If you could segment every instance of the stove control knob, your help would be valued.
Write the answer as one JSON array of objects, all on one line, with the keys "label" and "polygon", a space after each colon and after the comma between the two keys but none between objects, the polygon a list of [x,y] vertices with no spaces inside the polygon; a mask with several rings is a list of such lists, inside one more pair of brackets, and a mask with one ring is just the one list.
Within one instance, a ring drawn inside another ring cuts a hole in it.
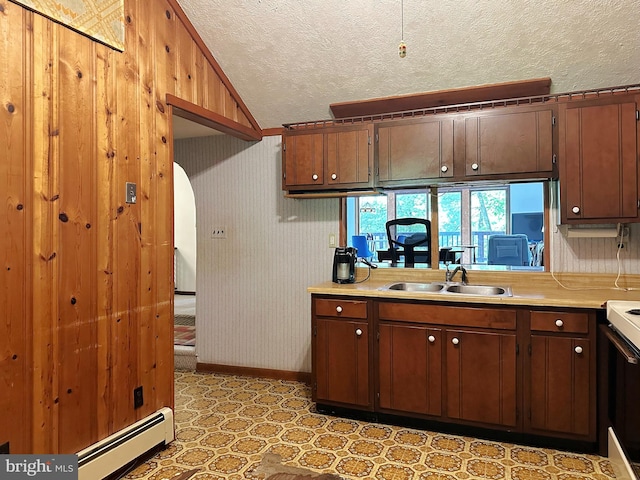
[{"label": "stove control knob", "polygon": [[563,327],[563,321],[561,319],[557,319],[555,322],[555,325],[559,328]]},{"label": "stove control knob", "polygon": [[580,346],[576,346],[574,350],[577,354],[582,354],[583,350],[584,349]]}]

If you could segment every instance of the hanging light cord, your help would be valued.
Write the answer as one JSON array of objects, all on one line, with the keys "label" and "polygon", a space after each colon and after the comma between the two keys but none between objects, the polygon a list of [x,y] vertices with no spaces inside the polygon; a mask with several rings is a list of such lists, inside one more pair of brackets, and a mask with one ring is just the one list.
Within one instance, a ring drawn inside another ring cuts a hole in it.
[{"label": "hanging light cord", "polygon": [[404,41],[404,0],[401,0],[401,40]]}]

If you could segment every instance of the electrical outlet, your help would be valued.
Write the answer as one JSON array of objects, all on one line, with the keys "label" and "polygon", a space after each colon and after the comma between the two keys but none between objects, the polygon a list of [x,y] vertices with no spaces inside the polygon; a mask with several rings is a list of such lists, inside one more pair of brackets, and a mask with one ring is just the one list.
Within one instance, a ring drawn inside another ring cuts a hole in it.
[{"label": "electrical outlet", "polygon": [[226,227],[222,226],[217,226],[219,227],[214,227],[212,231],[212,238],[217,239],[226,239],[226,231],[227,233]]},{"label": "electrical outlet", "polygon": [[336,234],[334,233],[330,233],[329,236],[329,248],[334,248],[337,246],[336,239]]},{"label": "electrical outlet", "polygon": [[136,388],[135,388],[133,392],[134,400],[134,409],[136,409],[142,407],[144,403],[143,394],[143,388],[144,387],[140,386]]},{"label": "electrical outlet", "polygon": [[620,249],[624,248],[624,244],[629,241],[629,232],[630,234],[629,227],[628,227],[621,224],[618,224],[617,229],[617,233],[618,235],[616,240]]}]

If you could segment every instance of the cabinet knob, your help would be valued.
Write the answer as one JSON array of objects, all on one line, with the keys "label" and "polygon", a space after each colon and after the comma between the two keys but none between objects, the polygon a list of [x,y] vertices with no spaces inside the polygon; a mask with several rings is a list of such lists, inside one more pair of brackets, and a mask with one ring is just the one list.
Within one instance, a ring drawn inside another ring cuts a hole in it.
[{"label": "cabinet knob", "polygon": [[434,343],[435,341],[435,336],[431,335],[429,335],[428,338],[428,340],[430,343]]},{"label": "cabinet knob", "polygon": [[448,171],[448,166],[444,165],[441,168],[441,170],[443,173]]},{"label": "cabinet knob", "polygon": [[362,331],[362,330],[358,328],[355,332],[357,336],[361,336],[363,332]]},{"label": "cabinet knob", "polygon": [[576,354],[582,354],[583,350],[584,349],[580,346],[576,346],[574,350]]},{"label": "cabinet knob", "polygon": [[578,206],[574,206],[572,209],[572,211],[575,215],[576,214],[580,213],[580,208]]},{"label": "cabinet knob", "polygon": [[564,324],[562,320],[561,319],[557,319],[555,322],[555,324],[558,328],[563,327],[563,323]]},{"label": "cabinet knob", "polygon": [[455,336],[452,340],[452,344],[457,345],[459,344],[459,339],[456,337]]},{"label": "cabinet knob", "polygon": [[318,180],[318,176],[317,174],[313,174],[312,177],[312,179],[315,180],[313,181]]},{"label": "cabinet knob", "polygon": [[344,310],[343,309],[339,304],[336,308],[336,312],[339,313],[340,313]]},{"label": "cabinet knob", "polygon": [[333,173],[331,176],[332,180],[336,180],[337,178],[337,174]]},{"label": "cabinet knob", "polygon": [[477,171],[479,167],[479,165],[477,163],[473,163],[471,166],[472,170]]}]

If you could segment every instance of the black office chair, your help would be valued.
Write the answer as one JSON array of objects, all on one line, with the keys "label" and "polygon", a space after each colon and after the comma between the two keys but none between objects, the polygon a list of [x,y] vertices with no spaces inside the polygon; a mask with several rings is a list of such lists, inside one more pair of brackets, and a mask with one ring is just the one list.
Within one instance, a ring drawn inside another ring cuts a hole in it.
[{"label": "black office chair", "polygon": [[[392,220],[386,221],[386,229],[389,248],[387,252],[379,252],[379,260],[391,260],[392,264],[396,264],[398,260],[399,256],[404,256],[405,267],[413,267],[415,262],[422,263],[431,263],[430,247],[431,231],[430,221],[425,219],[415,218],[401,218]],[[396,226],[403,226],[420,225],[424,225],[424,232],[421,231],[412,233],[404,232],[400,235],[396,235]],[[421,247],[417,252],[415,247]],[[399,238],[404,235],[403,239]]]}]

